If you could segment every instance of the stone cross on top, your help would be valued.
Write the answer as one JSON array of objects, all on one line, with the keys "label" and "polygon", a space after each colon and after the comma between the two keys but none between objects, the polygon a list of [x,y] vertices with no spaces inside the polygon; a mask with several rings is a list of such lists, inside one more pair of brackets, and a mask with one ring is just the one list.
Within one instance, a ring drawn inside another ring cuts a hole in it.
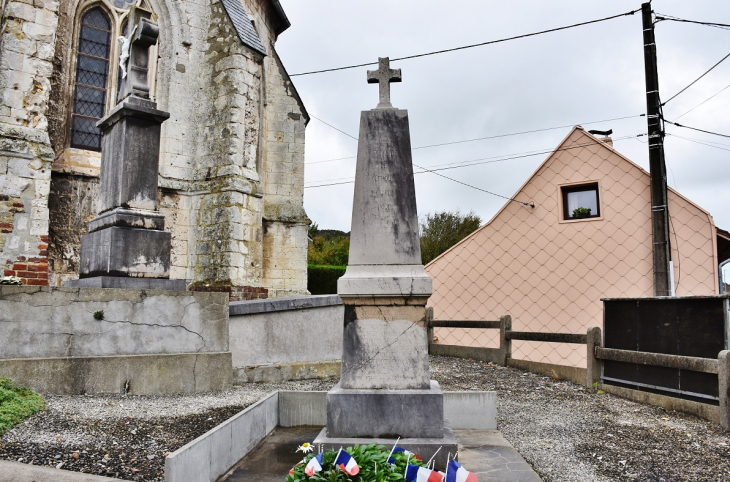
[{"label": "stone cross on top", "polygon": [[122,71],[121,80],[118,88],[117,103],[132,95],[148,99],[150,87],[148,81],[149,48],[157,43],[160,28],[151,19],[152,13],[139,7],[135,7],[129,12],[127,28],[130,33],[125,37],[119,37],[120,45],[120,56],[119,63]]},{"label": "stone cross on top", "polygon": [[372,71],[367,71],[367,79],[368,83],[379,83],[379,102],[376,108],[378,109],[393,108],[393,107],[390,101],[390,82],[402,82],[401,69],[390,69],[389,64],[389,57],[385,58],[379,58],[379,66],[378,70]]}]

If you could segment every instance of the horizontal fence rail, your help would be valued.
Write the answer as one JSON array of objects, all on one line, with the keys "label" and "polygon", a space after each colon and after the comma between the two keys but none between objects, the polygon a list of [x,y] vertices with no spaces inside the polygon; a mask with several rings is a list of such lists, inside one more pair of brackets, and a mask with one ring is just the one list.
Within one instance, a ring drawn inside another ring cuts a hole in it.
[{"label": "horizontal fence rail", "polygon": [[587,335],[583,334],[554,333],[542,332],[531,332],[507,331],[505,334],[506,338],[512,340],[530,341],[547,342],[562,343],[583,344],[587,344]]},{"label": "horizontal fence rail", "polygon": [[433,320],[430,325],[435,328],[467,328],[490,329],[498,329],[502,326],[500,320],[486,321],[482,320],[478,321],[443,320]]},{"label": "horizontal fence rail", "polygon": [[714,374],[718,374],[718,360],[714,359],[684,356],[656,353],[596,347],[595,350],[595,357],[599,359],[621,362],[687,370],[704,373]]}]

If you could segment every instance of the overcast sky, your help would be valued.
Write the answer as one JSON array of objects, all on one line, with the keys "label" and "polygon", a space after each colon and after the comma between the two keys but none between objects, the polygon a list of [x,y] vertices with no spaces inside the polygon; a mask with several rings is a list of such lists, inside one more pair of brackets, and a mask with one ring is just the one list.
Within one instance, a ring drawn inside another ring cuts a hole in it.
[{"label": "overcast sky", "polygon": [[[392,105],[409,111],[412,147],[416,147],[560,126],[566,127],[541,132],[413,150],[414,163],[428,167],[452,163],[551,150],[571,131],[569,125],[581,124],[588,129],[613,130],[614,147],[648,171],[646,137],[634,137],[646,132],[645,97],[641,15],[636,15],[524,39],[392,63],[391,67],[402,69],[403,83],[392,84]],[[289,74],[377,61],[378,56],[400,57],[498,39],[605,17],[640,8],[640,1],[532,0],[506,1],[488,0],[280,0],[293,26],[277,40],[276,48]],[[710,212],[719,228],[730,229],[730,140],[668,125],[665,146],[669,185]],[[663,20],[656,27],[661,99],[670,98],[730,52],[730,30]],[[364,67],[292,78],[309,113],[353,136],[358,136],[360,111],[374,108],[378,99],[378,85],[366,84],[366,70],[376,67]],[[355,170],[356,141],[312,117],[306,131],[305,186],[352,180]],[[419,215],[444,210],[474,211],[486,223],[506,200],[425,172],[415,176]],[[547,156],[543,154],[443,171],[445,175],[510,198]],[[305,189],[305,208],[310,218],[321,227],[349,231],[354,183]],[[730,58],[697,83],[665,106],[665,117],[672,121],[730,84]],[[723,0],[654,0],[655,12],[687,19],[730,24],[730,2]],[[678,120],[682,124],[730,135],[730,88]],[[591,122],[629,116],[633,118],[595,123]]]}]

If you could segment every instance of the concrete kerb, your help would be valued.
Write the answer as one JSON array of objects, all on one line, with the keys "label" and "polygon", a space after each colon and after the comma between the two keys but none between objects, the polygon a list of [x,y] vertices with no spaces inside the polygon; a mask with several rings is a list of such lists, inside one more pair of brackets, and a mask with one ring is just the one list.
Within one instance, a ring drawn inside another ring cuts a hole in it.
[{"label": "concrete kerb", "polygon": [[[324,426],[327,420],[325,391],[300,392],[292,391],[277,391],[270,394],[263,399],[169,455],[165,462],[165,482],[214,482],[233,468],[277,427],[312,426]],[[444,413],[453,429],[496,429],[496,392],[444,392]]]}]

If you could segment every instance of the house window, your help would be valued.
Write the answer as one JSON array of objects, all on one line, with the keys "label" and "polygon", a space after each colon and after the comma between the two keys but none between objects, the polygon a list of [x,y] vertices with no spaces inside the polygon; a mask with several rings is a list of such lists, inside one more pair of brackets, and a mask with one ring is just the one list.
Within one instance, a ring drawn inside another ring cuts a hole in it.
[{"label": "house window", "polygon": [[581,219],[586,218],[595,218],[600,216],[600,207],[598,189],[598,183],[592,183],[575,186],[565,186],[561,188],[562,192],[563,216],[565,220]]},{"label": "house window", "polygon": [[101,132],[96,126],[96,122],[105,115],[110,54],[111,50],[111,21],[101,8],[97,7],[90,10],[83,15],[80,26],[72,116],[71,135],[71,147],[100,151],[101,147]]}]

